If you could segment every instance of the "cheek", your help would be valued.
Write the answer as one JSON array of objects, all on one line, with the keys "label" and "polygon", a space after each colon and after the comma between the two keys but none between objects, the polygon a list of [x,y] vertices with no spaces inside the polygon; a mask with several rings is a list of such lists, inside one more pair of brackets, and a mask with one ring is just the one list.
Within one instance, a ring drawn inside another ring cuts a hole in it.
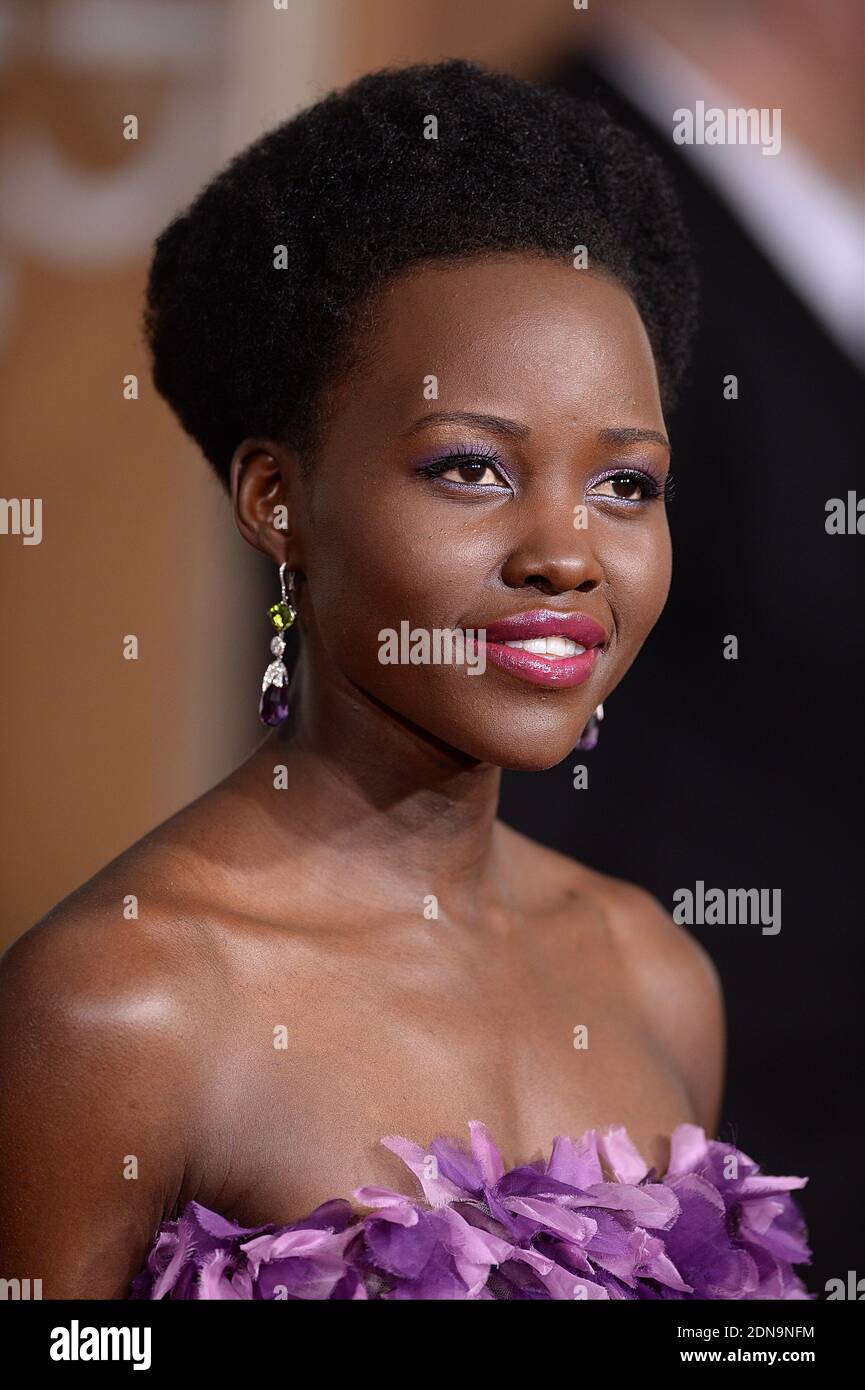
[{"label": "cheek", "polygon": [[309,593],[319,638],[340,667],[354,675],[371,677],[378,665],[379,633],[384,629],[398,630],[402,621],[424,628],[455,626],[462,620],[476,581],[485,573],[485,551],[468,525],[444,524],[413,487],[361,489],[353,496],[334,495],[329,487],[316,496],[307,554]]},{"label": "cheek", "polygon": [[430,625],[446,626],[463,618],[474,590],[499,560],[496,536],[485,537],[470,514],[434,504],[423,494],[422,485],[410,483],[393,488],[378,486],[357,492],[357,506],[348,498],[322,494],[316,498],[307,565],[310,588],[320,620],[338,606],[365,615],[377,628],[404,620]]},{"label": "cheek", "polygon": [[662,515],[649,526],[620,527],[613,543],[606,547],[601,556],[607,581],[611,604],[615,617],[619,645],[629,649],[631,657],[646,638],[662,612],[669,592],[672,570],[671,542],[666,517]]}]

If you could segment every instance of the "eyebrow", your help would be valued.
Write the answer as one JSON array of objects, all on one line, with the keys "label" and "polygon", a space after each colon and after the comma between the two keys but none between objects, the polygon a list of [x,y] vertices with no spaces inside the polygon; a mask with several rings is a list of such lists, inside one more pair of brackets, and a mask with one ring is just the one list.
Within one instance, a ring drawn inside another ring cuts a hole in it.
[{"label": "eyebrow", "polygon": [[[530,427],[505,418],[478,412],[457,412],[435,411],[418,418],[404,433],[406,437],[422,431],[427,425],[454,423],[465,424],[511,438],[522,439],[531,434]],[[657,443],[670,450],[670,443],[662,433],[649,429],[621,427],[602,430],[598,436],[599,442],[615,446],[641,442]]]},{"label": "eyebrow", "polygon": [[670,451],[671,446],[667,438],[661,433],[654,430],[638,428],[612,428],[601,431],[599,435],[599,441],[616,446],[637,442],[649,442],[658,443]]},{"label": "eyebrow", "polygon": [[439,411],[429,413],[419,418],[405,431],[405,435],[411,435],[418,432],[429,424],[454,423],[466,424],[495,433],[514,438],[525,438],[530,432],[529,427],[505,418],[482,413],[470,412],[452,412]]}]

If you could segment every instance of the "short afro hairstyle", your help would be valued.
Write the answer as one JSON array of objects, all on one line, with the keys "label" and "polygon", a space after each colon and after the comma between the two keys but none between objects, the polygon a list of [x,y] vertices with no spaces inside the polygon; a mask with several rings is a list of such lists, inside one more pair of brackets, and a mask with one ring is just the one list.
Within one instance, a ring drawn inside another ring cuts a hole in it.
[{"label": "short afro hairstyle", "polygon": [[[145,327],[152,354],[154,382],[227,487],[232,455],[244,437],[270,438],[291,445],[308,465],[315,447],[323,387],[349,373],[361,311],[378,288],[403,268],[426,260],[519,251],[572,260],[575,245],[587,246],[589,268],[601,267],[629,290],[652,343],[664,405],[672,405],[687,358],[696,305],[694,264],[670,180],[657,156],[595,104],[460,60],[373,72],[263,135],[229,163],[158,238],[148,283]],[[431,115],[437,120],[437,138],[428,138]]]}]

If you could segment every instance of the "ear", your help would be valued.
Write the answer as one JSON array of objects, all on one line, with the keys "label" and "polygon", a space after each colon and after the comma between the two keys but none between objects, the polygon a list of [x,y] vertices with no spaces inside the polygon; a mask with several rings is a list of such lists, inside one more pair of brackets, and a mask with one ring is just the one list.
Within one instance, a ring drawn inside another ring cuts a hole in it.
[{"label": "ear", "polygon": [[288,563],[290,568],[298,570],[304,568],[298,550],[299,460],[295,452],[268,440],[246,439],[236,450],[230,466],[230,486],[232,506],[237,527],[246,541],[279,564]]}]

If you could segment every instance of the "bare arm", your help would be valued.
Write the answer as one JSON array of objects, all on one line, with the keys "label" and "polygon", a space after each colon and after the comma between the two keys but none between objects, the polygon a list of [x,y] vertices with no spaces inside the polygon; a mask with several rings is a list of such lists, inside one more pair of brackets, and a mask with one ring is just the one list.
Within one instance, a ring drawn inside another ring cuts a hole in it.
[{"label": "bare arm", "polygon": [[163,1213],[170,1210],[182,1186],[187,1136],[183,1100],[182,1021],[155,964],[131,929],[118,954],[115,930],[94,919],[77,920],[74,914],[61,923],[35,928],[8,951],[0,970],[0,1276],[42,1280],[42,1297],[123,1298]]},{"label": "bare arm", "polygon": [[725,1072],[726,1032],[722,989],[717,970],[705,949],[684,927],[677,925],[653,895],[636,886],[615,880],[606,880],[604,896],[609,920],[619,943],[626,972],[639,1004],[653,1032],[682,1077],[706,1136],[714,1137],[720,1122]]}]

